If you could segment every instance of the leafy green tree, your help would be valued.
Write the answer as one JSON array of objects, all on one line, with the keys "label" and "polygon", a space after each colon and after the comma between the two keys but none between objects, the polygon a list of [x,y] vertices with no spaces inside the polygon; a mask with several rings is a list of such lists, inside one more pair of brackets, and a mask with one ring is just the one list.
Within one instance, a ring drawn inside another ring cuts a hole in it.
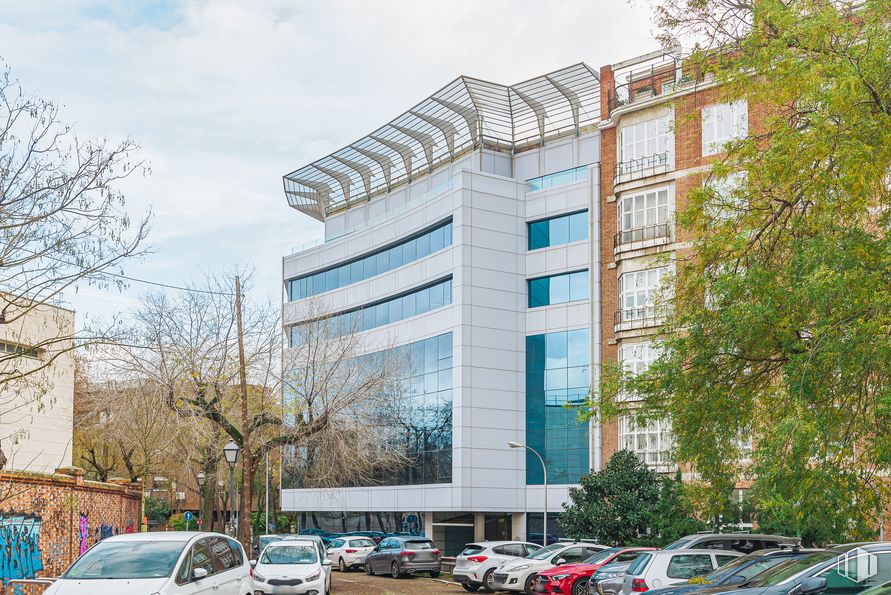
[{"label": "leafy green tree", "polygon": [[172,512],[172,509],[168,500],[163,498],[145,498],[145,515],[151,523],[153,520],[155,524],[162,525],[168,522]]},{"label": "leafy green tree", "polygon": [[692,508],[685,498],[682,483],[662,477],[648,468],[630,451],[622,450],[612,456],[602,471],[585,475],[580,478],[580,487],[569,489],[570,502],[565,505],[558,522],[570,536],[590,538],[605,544],[666,544],[681,536],[701,529],[703,525],[692,517]]},{"label": "leafy green tree", "polygon": [[[714,78],[727,101],[746,100],[754,119],[747,138],[729,142],[701,188],[688,193],[688,207],[678,215],[678,224],[692,240],[690,251],[678,252],[678,267],[661,357],[645,374],[628,378],[615,365],[605,372],[598,404],[608,415],[622,412],[614,398],[619,390],[633,391],[644,399],[643,417],[671,419],[678,461],[687,463],[711,489],[707,509],[714,516],[727,512],[729,491],[741,477],[753,480],[750,495],[760,527],[801,535],[806,543],[872,538],[889,500],[887,475],[891,470],[891,239],[888,233],[891,196],[891,5],[885,0],[664,0],[656,10],[665,39],[698,41],[684,68]],[[736,179],[733,185],[714,183]]]},{"label": "leafy green tree", "polygon": [[171,530],[182,531],[195,531],[199,530],[197,523],[197,516],[187,523],[185,519],[184,513],[178,513],[171,516],[168,521],[168,524]]}]

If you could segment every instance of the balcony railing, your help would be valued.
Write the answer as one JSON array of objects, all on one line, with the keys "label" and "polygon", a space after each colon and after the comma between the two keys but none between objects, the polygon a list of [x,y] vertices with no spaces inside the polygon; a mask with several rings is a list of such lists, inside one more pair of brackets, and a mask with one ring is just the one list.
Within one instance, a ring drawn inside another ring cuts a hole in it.
[{"label": "balcony railing", "polygon": [[619,107],[670,93],[695,81],[690,75],[682,72],[680,60],[672,59],[653,64],[648,67],[628,73],[628,79],[625,83],[616,84],[607,91],[608,108],[610,113]]},{"label": "balcony railing", "polygon": [[644,307],[622,309],[615,312],[614,319],[614,323],[615,331],[620,331],[660,326],[663,322],[664,318],[664,310],[654,305],[642,306]]},{"label": "balcony railing", "polygon": [[527,180],[527,188],[531,192],[561,186],[581,181],[587,180],[588,176],[588,165],[582,166],[545,175]]},{"label": "balcony railing", "polygon": [[628,230],[621,230],[614,235],[614,249],[619,249],[622,245],[649,240],[670,239],[671,235],[671,224],[667,222]]},{"label": "balcony railing", "polygon": [[616,168],[614,182],[627,181],[659,173],[666,171],[669,163],[669,151],[645,156],[617,163]]}]

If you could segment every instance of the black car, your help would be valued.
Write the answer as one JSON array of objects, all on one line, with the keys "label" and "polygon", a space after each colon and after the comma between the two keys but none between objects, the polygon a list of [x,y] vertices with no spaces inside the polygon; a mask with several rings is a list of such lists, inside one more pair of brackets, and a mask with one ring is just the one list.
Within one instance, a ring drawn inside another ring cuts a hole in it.
[{"label": "black car", "polygon": [[424,537],[412,536],[392,536],[384,539],[378,545],[367,557],[365,565],[366,573],[370,575],[379,574],[388,574],[394,578],[400,578],[414,573],[424,572],[435,578],[440,575],[441,567],[441,552],[432,541]]},{"label": "black car", "polygon": [[883,585],[891,581],[891,542],[838,545],[830,549],[812,552],[802,557],[794,558],[784,562],[739,588],[732,586],[715,587],[697,592],[697,595],[726,592],[732,590],[735,595],[856,595]]},{"label": "black car", "polygon": [[743,533],[698,533],[683,537],[662,548],[666,550],[681,549],[719,549],[736,551],[746,554],[752,553],[759,550],[786,547],[793,547],[799,544],[799,538],[774,535]]}]

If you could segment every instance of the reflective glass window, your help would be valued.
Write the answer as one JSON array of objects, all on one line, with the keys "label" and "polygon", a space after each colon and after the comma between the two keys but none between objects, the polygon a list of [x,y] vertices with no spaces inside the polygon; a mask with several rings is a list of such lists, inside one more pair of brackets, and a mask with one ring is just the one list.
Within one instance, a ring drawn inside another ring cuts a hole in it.
[{"label": "reflective glass window", "polygon": [[586,270],[540,278],[528,280],[528,306],[531,308],[588,299],[588,288],[589,278]]},{"label": "reflective glass window", "polygon": [[584,211],[565,215],[562,215],[543,220],[527,223],[528,249],[532,250],[574,242],[588,240],[588,211]]},{"label": "reflective glass window", "polygon": [[310,274],[287,282],[289,299],[293,301],[362,281],[412,262],[451,245],[452,239],[452,223],[447,222],[414,238],[328,270]]}]

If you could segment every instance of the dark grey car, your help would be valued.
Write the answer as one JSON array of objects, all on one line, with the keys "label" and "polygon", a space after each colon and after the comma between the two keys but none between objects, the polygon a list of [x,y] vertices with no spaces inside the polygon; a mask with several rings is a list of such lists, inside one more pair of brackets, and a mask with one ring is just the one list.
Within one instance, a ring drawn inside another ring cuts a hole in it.
[{"label": "dark grey car", "polygon": [[588,595],[617,595],[622,589],[624,585],[624,576],[633,561],[626,561],[622,562],[616,562],[602,566],[592,576],[588,583]]},{"label": "dark grey car", "polygon": [[424,537],[402,536],[384,538],[377,547],[367,556],[365,565],[366,573],[370,575],[379,574],[388,574],[394,578],[400,578],[408,575],[422,572],[428,573],[433,577],[438,577],[441,569],[441,552],[432,541]]}]

